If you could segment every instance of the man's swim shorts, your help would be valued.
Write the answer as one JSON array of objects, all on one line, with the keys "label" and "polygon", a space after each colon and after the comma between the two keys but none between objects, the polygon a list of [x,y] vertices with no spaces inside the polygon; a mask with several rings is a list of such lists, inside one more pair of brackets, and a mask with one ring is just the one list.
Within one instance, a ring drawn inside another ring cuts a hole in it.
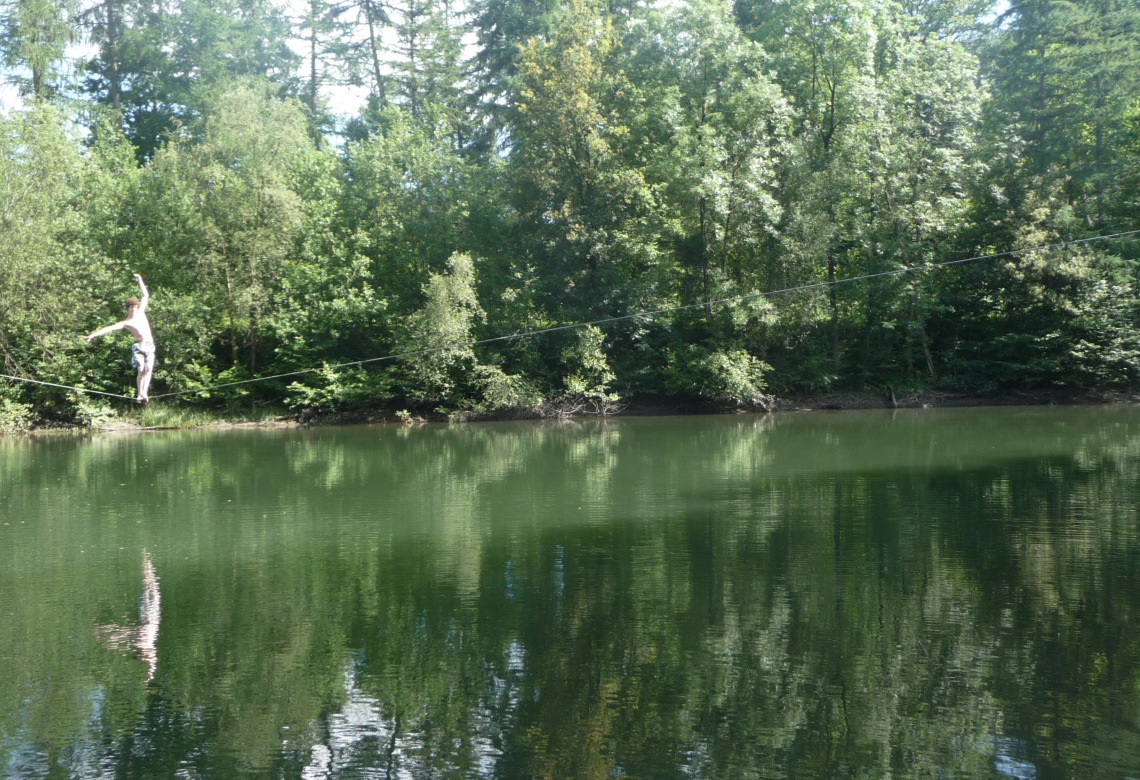
[{"label": "man's swim shorts", "polygon": [[140,343],[136,342],[131,346],[132,356],[132,366],[137,370],[141,370],[146,366],[147,362],[153,367],[154,363],[155,350],[153,346],[145,347]]}]

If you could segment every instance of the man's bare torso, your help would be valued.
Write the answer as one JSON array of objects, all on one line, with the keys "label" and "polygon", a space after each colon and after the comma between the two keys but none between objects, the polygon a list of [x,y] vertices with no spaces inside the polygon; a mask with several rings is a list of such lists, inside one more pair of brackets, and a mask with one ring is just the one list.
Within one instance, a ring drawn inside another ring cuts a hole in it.
[{"label": "man's bare torso", "polygon": [[154,344],[153,336],[149,322],[146,316],[145,312],[136,310],[130,317],[122,322],[123,328],[132,334],[136,343],[144,347],[154,348]]}]

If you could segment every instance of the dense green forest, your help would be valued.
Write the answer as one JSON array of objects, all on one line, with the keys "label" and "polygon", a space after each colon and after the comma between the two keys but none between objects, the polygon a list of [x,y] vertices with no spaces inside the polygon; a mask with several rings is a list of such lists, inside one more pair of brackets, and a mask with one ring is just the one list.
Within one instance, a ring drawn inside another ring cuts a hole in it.
[{"label": "dense green forest", "polygon": [[[667,4],[580,0],[355,0],[285,3],[261,0],[0,0],[0,75],[21,90],[21,106],[0,114],[0,351],[5,374],[114,393],[134,392],[125,342],[109,338],[87,345],[80,336],[123,317],[133,271],[147,279],[159,351],[155,395],[326,365],[317,373],[183,396],[179,404],[334,409],[379,402],[445,411],[458,418],[510,410],[605,410],[622,398],[674,396],[751,403],[770,395],[843,389],[908,390],[1130,384],[1140,371],[1140,240],[1115,239],[766,297],[742,296],[1140,228],[1140,1],[973,0],[698,0]],[[55,388],[3,381],[0,414],[9,429],[37,418],[92,420],[118,404]],[[477,340],[678,306],[671,312],[479,345]],[[332,98],[352,87],[369,98],[349,117]],[[343,369],[338,364],[400,353],[405,358]]]}]

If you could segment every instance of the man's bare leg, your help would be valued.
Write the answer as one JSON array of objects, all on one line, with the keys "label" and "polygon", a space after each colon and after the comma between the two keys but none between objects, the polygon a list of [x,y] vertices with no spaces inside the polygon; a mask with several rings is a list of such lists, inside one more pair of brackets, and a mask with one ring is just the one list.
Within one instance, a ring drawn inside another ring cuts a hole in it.
[{"label": "man's bare leg", "polygon": [[154,365],[154,360],[153,356],[147,356],[143,366],[139,371],[137,378],[138,398],[139,402],[146,402],[149,398],[149,386],[153,375]]}]

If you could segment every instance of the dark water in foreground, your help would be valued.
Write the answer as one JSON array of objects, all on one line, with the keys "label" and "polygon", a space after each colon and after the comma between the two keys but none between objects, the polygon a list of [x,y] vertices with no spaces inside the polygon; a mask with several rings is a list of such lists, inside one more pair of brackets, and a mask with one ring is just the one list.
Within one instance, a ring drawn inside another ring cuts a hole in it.
[{"label": "dark water in foreground", "polygon": [[0,439],[0,777],[806,778],[1140,778],[1140,408],[1114,407],[922,411],[620,420],[612,422],[176,433],[56,439]]}]

